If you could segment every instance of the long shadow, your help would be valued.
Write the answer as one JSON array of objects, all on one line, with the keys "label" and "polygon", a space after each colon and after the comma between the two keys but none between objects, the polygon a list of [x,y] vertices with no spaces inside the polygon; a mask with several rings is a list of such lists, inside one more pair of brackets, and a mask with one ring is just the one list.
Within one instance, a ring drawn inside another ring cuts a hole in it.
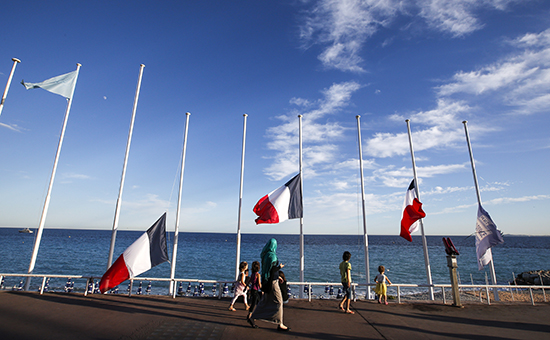
[{"label": "long shadow", "polygon": [[[176,315],[167,312],[166,306],[155,306],[154,303],[161,302],[166,302],[166,300],[158,299],[152,303],[146,303],[146,299],[126,299],[110,298],[108,299],[79,296],[74,295],[70,296],[63,293],[52,293],[40,295],[35,293],[31,293],[13,292],[18,295],[23,294],[27,297],[48,302],[70,305],[75,305],[107,310],[128,314],[136,314],[136,313],[160,317],[179,318],[201,322],[211,323],[228,326],[233,326],[234,324],[225,320],[241,320],[237,317],[233,317],[228,313],[218,312],[212,309],[201,311],[191,308],[191,305],[179,304],[173,307],[167,309],[176,313],[185,313],[189,315]],[[201,308],[206,308],[201,304],[193,304],[193,306]],[[243,316],[243,325],[247,325]],[[206,316],[208,319],[200,318],[200,316]],[[11,295],[12,292],[5,292]],[[217,320],[207,320],[209,319],[215,319]]]},{"label": "long shadow", "polygon": [[[422,305],[419,309],[422,312],[406,313],[400,313],[389,310],[377,310],[360,308],[362,311],[369,312],[379,313],[406,318],[428,320],[436,322],[440,322],[459,323],[469,325],[476,325],[486,327],[493,327],[501,329],[509,329],[527,331],[533,331],[546,333],[550,333],[550,325],[517,321],[504,321],[481,319],[474,317],[463,317],[454,315],[450,316],[434,314],[429,314],[432,312],[438,313],[443,312],[445,308],[430,308]],[[455,309],[457,307],[447,306],[449,308]],[[489,313],[491,307],[487,307]],[[466,309],[464,313],[469,313]],[[413,309],[415,309],[415,305],[413,305]]]}]

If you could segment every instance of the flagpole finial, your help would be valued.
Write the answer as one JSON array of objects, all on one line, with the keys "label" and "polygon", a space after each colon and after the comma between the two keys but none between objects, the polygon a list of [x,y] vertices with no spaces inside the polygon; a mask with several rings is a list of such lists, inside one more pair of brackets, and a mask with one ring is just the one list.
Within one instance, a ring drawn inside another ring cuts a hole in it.
[{"label": "flagpole finial", "polygon": [[410,119],[406,119],[405,122],[408,122],[406,123],[410,122]]},{"label": "flagpole finial", "polygon": [[140,64],[140,67],[145,67],[145,65],[144,64]]},{"label": "flagpole finial", "polygon": [[79,67],[81,67],[83,65],[79,63],[75,64]]},{"label": "flagpole finial", "polygon": [[19,63],[22,61],[17,58],[12,58],[12,61]]},{"label": "flagpole finial", "polygon": [[465,120],[461,123],[466,124],[467,122],[467,120]]},{"label": "flagpole finial", "polygon": [[245,113],[244,112],[243,117],[247,117],[249,115]]},{"label": "flagpole finial", "polygon": [[302,118],[303,116],[302,115],[298,115],[298,118]]},{"label": "flagpole finial", "polygon": [[187,117],[188,116],[192,114],[190,112],[186,112]]},{"label": "flagpole finial", "polygon": [[360,118],[361,116],[360,115],[356,115],[356,118]]}]

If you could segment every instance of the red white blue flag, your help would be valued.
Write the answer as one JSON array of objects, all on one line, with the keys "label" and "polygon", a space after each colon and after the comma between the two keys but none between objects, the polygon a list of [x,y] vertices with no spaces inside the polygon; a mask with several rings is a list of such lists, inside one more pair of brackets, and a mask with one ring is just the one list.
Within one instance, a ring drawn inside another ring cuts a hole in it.
[{"label": "red white blue flag", "polygon": [[99,285],[100,291],[103,293],[115,287],[126,280],[135,277],[157,265],[162,263],[168,261],[168,255],[166,241],[166,228],[165,226],[166,216],[165,212],[147,231],[123,252],[123,253],[107,271],[103,276]]},{"label": "red white blue flag", "polygon": [[303,218],[302,194],[301,187],[301,174],[297,174],[285,184],[262,198],[258,201],[253,210],[255,214],[259,217],[255,220],[256,224],[267,223],[269,224],[282,222],[288,219]]},{"label": "red white blue flag", "polygon": [[403,206],[403,214],[401,222],[401,229],[400,236],[411,242],[412,242],[411,234],[418,229],[418,220],[425,217],[426,215],[422,208],[422,204],[416,196],[415,187],[415,183],[414,178],[411,182],[406,194]]}]

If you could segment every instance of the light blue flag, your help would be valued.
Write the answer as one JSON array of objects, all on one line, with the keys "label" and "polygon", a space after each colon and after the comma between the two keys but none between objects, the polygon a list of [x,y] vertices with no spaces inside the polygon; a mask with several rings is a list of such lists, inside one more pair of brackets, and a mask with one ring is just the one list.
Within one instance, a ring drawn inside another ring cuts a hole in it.
[{"label": "light blue flag", "polygon": [[476,228],[476,251],[479,271],[492,260],[492,253],[490,247],[500,244],[504,242],[501,232],[497,228],[488,213],[484,210],[480,203],[478,210]]},{"label": "light blue flag", "polygon": [[71,99],[73,94],[78,72],[76,69],[75,71],[65,74],[51,78],[39,83],[25,83],[24,81],[20,82],[25,86],[26,89],[41,88],[53,93],[60,95],[68,99]]}]

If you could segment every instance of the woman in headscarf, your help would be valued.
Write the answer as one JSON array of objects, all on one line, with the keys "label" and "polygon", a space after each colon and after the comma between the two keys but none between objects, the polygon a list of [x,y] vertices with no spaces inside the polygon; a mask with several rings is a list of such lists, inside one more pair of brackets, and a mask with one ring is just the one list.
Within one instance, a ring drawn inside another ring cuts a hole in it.
[{"label": "woman in headscarf", "polygon": [[279,263],[276,253],[277,243],[276,239],[272,238],[266,244],[261,252],[262,270],[261,276],[262,280],[262,290],[264,293],[261,300],[252,314],[247,320],[252,327],[257,328],[254,320],[261,320],[274,323],[278,325],[277,330],[282,331],[288,331],[291,329],[283,324],[283,300],[279,284],[279,270],[285,266]]}]

